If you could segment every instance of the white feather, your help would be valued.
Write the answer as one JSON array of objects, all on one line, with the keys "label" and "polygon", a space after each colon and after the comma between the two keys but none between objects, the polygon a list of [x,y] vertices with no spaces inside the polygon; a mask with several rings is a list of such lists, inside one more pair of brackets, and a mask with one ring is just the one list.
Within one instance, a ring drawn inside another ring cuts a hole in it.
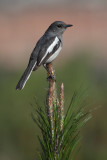
[{"label": "white feather", "polygon": [[31,74],[37,62],[38,61],[36,61],[32,68],[30,72],[23,85],[22,89],[23,89],[25,85]]},{"label": "white feather", "polygon": [[60,46],[56,52],[46,61],[46,63],[50,63],[51,62],[57,57],[59,53],[62,48],[61,45]]},{"label": "white feather", "polygon": [[43,61],[49,52],[50,54],[57,43],[58,43],[59,40],[56,36],[55,39],[52,44],[48,47],[46,52],[44,56],[41,60],[39,64],[41,64],[42,60]]}]

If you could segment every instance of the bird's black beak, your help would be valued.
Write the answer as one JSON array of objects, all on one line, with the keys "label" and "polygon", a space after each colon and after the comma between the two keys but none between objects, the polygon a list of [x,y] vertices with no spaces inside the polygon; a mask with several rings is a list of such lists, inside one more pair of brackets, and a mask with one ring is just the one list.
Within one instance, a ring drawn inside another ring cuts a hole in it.
[{"label": "bird's black beak", "polygon": [[69,28],[67,27],[72,27],[74,25],[68,24],[64,27]]}]

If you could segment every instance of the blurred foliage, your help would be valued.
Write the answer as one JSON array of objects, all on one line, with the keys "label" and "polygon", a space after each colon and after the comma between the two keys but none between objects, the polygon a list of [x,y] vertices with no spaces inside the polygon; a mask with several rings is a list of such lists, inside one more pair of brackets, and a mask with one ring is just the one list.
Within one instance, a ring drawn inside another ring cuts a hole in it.
[{"label": "blurred foliage", "polygon": [[[5,159],[18,160],[26,159],[27,160],[35,159],[38,160],[37,153],[40,147],[37,139],[37,135],[41,133],[39,131],[31,119],[31,113],[32,109],[30,104],[33,103],[35,97],[43,104],[45,100],[47,90],[46,73],[42,67],[32,74],[23,91],[18,91],[15,90],[16,85],[23,71],[17,72],[19,71],[13,72],[5,70],[0,70],[0,159],[5,160]],[[107,102],[106,98],[107,92],[107,74],[103,67],[100,70],[95,67],[95,64],[90,63],[93,57],[82,55],[68,60],[67,63],[63,62],[63,58],[59,66],[54,64],[56,69],[57,83],[58,85],[63,81],[65,88],[65,111],[75,90],[79,90],[81,88],[87,88],[88,97],[86,101],[92,104],[90,110],[94,109],[93,113],[93,117],[91,121],[83,128],[82,133],[83,137],[82,144],[82,152],[78,155],[78,159],[86,160],[107,160],[107,151],[106,153],[107,146],[107,127],[106,123],[107,119],[107,107],[106,109]]]}]

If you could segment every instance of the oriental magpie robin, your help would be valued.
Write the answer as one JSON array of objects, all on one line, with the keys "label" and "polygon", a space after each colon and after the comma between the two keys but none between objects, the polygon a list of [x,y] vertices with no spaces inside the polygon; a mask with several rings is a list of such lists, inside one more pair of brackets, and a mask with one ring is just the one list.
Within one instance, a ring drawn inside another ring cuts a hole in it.
[{"label": "oriental magpie robin", "polygon": [[44,34],[37,43],[36,46],[32,52],[30,57],[28,65],[25,71],[21,77],[16,87],[16,89],[20,89],[19,90],[23,89],[32,72],[32,71],[37,70],[42,64],[46,69],[46,64],[51,63],[58,55],[62,47],[62,35],[66,29],[67,27],[71,27],[73,25],[69,24],[65,24],[64,22],[60,21],[55,21],[55,22],[51,24]]}]

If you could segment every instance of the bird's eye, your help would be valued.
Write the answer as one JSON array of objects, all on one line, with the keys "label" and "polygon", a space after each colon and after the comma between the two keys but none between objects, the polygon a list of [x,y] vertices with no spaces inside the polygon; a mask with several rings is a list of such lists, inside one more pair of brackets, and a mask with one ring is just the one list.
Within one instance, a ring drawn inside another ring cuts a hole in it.
[{"label": "bird's eye", "polygon": [[60,25],[57,25],[58,28],[62,28],[62,25],[58,24]]}]

